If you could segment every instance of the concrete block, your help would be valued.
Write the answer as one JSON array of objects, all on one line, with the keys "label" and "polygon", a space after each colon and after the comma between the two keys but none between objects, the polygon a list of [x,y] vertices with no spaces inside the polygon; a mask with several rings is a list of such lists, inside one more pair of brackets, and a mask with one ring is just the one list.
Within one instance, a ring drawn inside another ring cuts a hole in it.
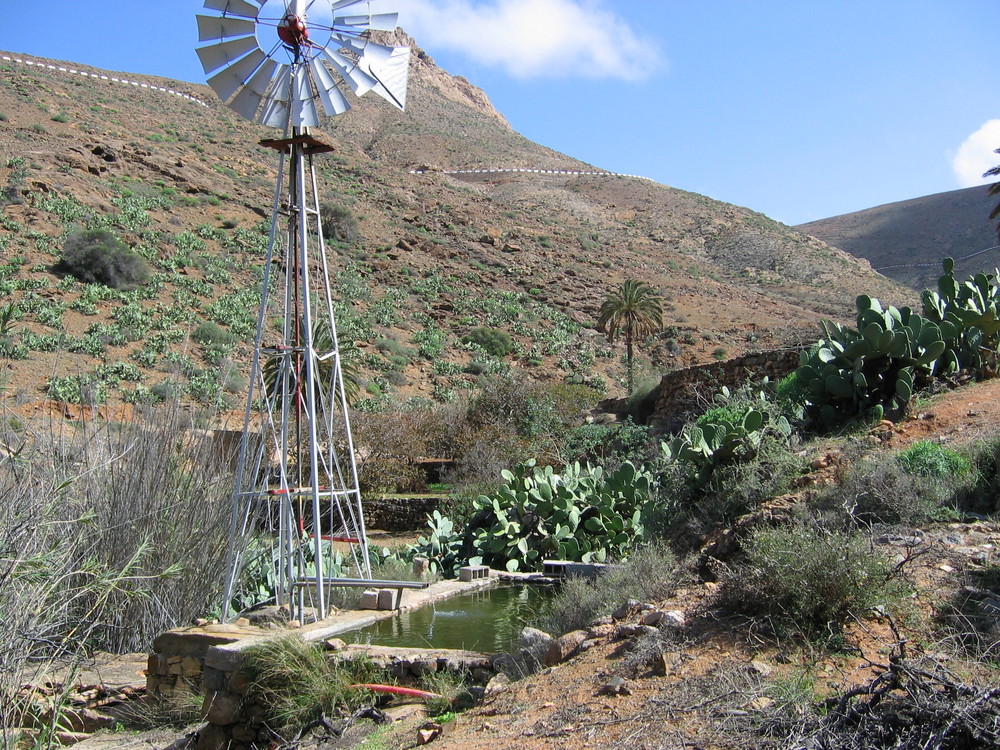
[{"label": "concrete block", "polygon": [[362,593],[359,605],[359,609],[366,610],[375,610],[379,609],[379,598],[378,591],[369,588]]},{"label": "concrete block", "polygon": [[461,582],[470,582],[477,580],[485,579],[490,577],[490,569],[486,566],[464,566],[459,570],[460,575],[459,577]]},{"label": "concrete block", "polygon": [[392,589],[379,589],[377,597],[377,610],[393,610],[395,607],[395,601],[396,591]]},{"label": "concrete block", "polygon": [[565,575],[565,570],[567,565],[572,564],[568,561],[558,560],[544,560],[542,572],[544,576],[553,577],[561,577]]}]

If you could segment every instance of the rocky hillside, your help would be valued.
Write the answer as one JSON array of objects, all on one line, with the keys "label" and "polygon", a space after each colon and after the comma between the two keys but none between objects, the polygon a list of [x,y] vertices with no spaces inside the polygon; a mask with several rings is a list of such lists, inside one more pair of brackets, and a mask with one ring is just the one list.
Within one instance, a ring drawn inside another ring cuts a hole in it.
[{"label": "rocky hillside", "polygon": [[989,186],[978,186],[880,206],[862,211],[838,216],[801,225],[797,229],[869,262],[887,276],[916,290],[935,285],[941,269],[941,261],[947,257],[957,258],[956,274],[961,277],[1000,264],[996,227],[988,218],[996,199],[988,195]]},{"label": "rocky hillside", "polygon": [[[359,238],[332,246],[341,300],[340,327],[359,343],[370,407],[395,396],[452,399],[484,372],[523,371],[533,378],[583,381],[620,392],[621,353],[592,328],[598,306],[612,285],[633,276],[659,287],[666,300],[666,332],[642,347],[647,366],[657,371],[813,337],[819,317],[850,315],[855,294],[865,292],[899,304],[913,296],[846,253],[757,213],[655,183],[622,177],[525,174],[445,175],[440,170],[484,168],[594,169],[515,134],[481,90],[440,70],[426,54],[415,48],[407,113],[399,113],[370,96],[322,130],[336,151],[319,161],[324,199],[347,209],[357,221]],[[247,123],[220,104],[207,86],[105,72],[74,64],[22,59],[8,52],[0,62],[0,289],[12,315],[0,324],[0,353],[7,394],[27,405],[44,399],[149,402],[180,391],[205,404],[237,404],[246,385],[245,369],[275,172],[274,153],[256,145],[274,132]],[[126,292],[83,283],[54,271],[68,239],[85,228],[110,230],[147,260],[150,282]],[[477,325],[501,329],[512,335],[516,350],[502,358],[484,357],[460,342]],[[227,335],[205,334],[204,323],[216,323]]]}]

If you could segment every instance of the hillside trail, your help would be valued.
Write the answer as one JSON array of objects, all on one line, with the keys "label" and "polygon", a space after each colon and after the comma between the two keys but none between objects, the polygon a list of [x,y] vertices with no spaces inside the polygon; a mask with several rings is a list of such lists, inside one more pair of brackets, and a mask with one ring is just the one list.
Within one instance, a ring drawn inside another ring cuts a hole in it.
[{"label": "hillside trail", "polygon": [[979,383],[973,383],[938,395],[924,402],[918,401],[916,408],[912,409],[909,417],[897,425],[893,432],[892,445],[901,447],[923,439],[935,440],[944,444],[959,444],[989,436],[1000,427],[1000,377]]}]

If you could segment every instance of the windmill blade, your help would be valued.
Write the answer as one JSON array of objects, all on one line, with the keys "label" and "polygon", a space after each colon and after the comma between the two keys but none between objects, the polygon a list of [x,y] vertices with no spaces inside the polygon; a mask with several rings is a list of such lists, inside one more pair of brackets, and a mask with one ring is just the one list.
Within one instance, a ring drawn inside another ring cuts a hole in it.
[{"label": "windmill blade", "polygon": [[313,58],[309,63],[310,68],[317,91],[327,115],[334,116],[341,114],[349,110],[351,106],[340,90],[334,78],[319,59]]},{"label": "windmill blade", "polygon": [[410,58],[410,47],[400,47],[395,49],[390,59],[383,63],[368,63],[364,57],[358,62],[361,67],[378,81],[378,85],[371,90],[401,110],[405,110],[408,82],[408,77]]},{"label": "windmill blade", "polygon": [[372,29],[373,30],[392,31],[398,26],[398,13],[386,13],[384,14],[372,14],[345,16],[335,16],[333,20],[334,27],[356,27],[360,30]]},{"label": "windmill blade", "polygon": [[327,48],[321,52],[333,68],[352,89],[356,95],[362,96],[379,84],[376,79],[360,68],[358,64],[351,61],[342,55]]},{"label": "windmill blade", "polygon": [[197,19],[199,31],[199,41],[211,41],[234,37],[239,37],[256,34],[256,25],[254,21],[228,17],[220,17],[197,15]]},{"label": "windmill blade", "polygon": [[351,37],[344,34],[334,34],[334,38],[344,47],[361,57],[367,57],[370,63],[384,62],[390,59],[394,52],[395,48],[375,43],[368,40]]},{"label": "windmill blade", "polygon": [[264,97],[264,108],[258,121],[266,125],[280,129],[284,129],[288,123],[289,107],[291,96],[290,88],[291,84],[292,68],[288,66],[282,65],[278,73],[273,79]]},{"label": "windmill blade", "polygon": [[267,126],[279,129],[285,129],[288,121],[288,107],[286,103],[278,100],[269,100],[257,121]]},{"label": "windmill blade", "polygon": [[371,4],[370,0],[333,0],[330,6],[331,10],[336,11],[357,6],[352,9],[357,13],[364,12],[368,12],[369,8]]},{"label": "windmill blade", "polygon": [[265,94],[269,100],[284,102],[288,103],[291,99],[291,90],[290,92],[292,70],[291,66],[283,65],[273,80]]},{"label": "windmill blade", "polygon": [[291,111],[291,125],[298,128],[313,127],[319,124],[320,117],[316,107],[316,98],[309,77],[306,73],[305,68],[300,68],[296,73],[293,80]]},{"label": "windmill blade", "polygon": [[235,92],[249,80],[265,61],[274,66],[274,62],[268,59],[261,50],[257,49],[248,55],[209,79],[208,83],[223,101],[227,101]]},{"label": "windmill blade", "polygon": [[[271,88],[274,68],[278,65],[272,60],[268,60],[239,92],[228,106],[245,118],[252,121],[259,107]],[[278,78],[283,76],[279,71]],[[283,66],[287,71],[287,66]]]},{"label": "windmill blade", "polygon": [[203,65],[204,71],[207,75],[230,63],[235,62],[254,49],[259,47],[255,36],[246,37],[200,48],[196,51]]},{"label": "windmill blade", "polygon": [[[259,7],[246,0],[205,0],[204,8],[220,11],[227,16],[239,16],[254,19],[258,16],[260,9]],[[265,2],[259,2],[258,5],[263,6]]]}]

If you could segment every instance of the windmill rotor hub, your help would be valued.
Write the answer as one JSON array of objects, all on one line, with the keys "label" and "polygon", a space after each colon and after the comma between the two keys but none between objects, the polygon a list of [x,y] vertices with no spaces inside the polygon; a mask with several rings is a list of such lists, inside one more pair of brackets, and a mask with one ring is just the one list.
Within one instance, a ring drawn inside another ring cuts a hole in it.
[{"label": "windmill rotor hub", "polygon": [[277,31],[279,38],[287,45],[291,47],[296,48],[309,44],[309,31],[304,20],[297,15],[288,13],[279,25]]}]

